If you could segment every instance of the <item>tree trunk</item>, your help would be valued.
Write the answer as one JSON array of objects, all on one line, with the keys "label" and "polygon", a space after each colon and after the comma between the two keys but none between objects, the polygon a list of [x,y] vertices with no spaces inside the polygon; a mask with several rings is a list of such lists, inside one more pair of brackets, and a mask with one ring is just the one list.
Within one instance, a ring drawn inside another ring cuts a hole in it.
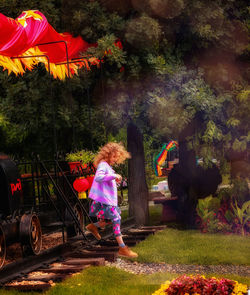
[{"label": "tree trunk", "polygon": [[149,216],[148,201],[148,189],[146,181],[145,165],[145,161],[143,143],[143,137],[137,126],[132,123],[129,123],[127,129],[127,138],[128,150],[131,154],[132,158],[129,160],[128,167],[128,191],[129,211],[129,215],[134,217],[137,224],[144,225],[148,223]]}]

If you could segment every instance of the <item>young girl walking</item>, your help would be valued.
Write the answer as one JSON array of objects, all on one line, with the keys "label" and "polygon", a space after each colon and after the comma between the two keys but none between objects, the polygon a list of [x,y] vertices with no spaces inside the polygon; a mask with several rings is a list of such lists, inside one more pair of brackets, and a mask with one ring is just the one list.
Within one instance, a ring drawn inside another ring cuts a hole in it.
[{"label": "young girl walking", "polygon": [[118,174],[116,174],[112,167],[114,165],[123,163],[126,159],[130,158],[130,154],[125,149],[123,145],[119,143],[110,142],[101,148],[94,160],[94,163],[97,167],[92,186],[90,190],[89,197],[93,200],[90,209],[89,215],[98,218],[98,222],[88,224],[85,228],[94,235],[96,239],[100,240],[101,238],[98,228],[103,228],[107,224],[106,220],[110,220],[112,222],[113,232],[119,246],[118,255],[133,258],[138,257],[137,253],[133,252],[130,248],[125,245],[120,231],[121,217],[121,211],[118,206],[117,189],[117,183],[121,183],[122,177]]}]

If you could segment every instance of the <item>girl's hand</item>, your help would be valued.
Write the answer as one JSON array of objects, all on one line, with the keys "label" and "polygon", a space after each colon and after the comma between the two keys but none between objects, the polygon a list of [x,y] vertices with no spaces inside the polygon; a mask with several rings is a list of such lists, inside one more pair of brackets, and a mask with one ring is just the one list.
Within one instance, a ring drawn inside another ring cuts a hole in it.
[{"label": "girl's hand", "polygon": [[118,174],[116,174],[116,178],[115,179],[117,183],[120,183],[122,179],[122,176]]}]

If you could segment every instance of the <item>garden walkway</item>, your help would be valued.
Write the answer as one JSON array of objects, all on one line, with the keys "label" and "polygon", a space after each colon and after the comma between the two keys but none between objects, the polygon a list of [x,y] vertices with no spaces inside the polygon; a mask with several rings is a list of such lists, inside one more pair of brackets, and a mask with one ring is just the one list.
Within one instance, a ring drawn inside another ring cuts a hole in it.
[{"label": "garden walkway", "polygon": [[128,261],[118,258],[116,262],[111,263],[109,262],[106,264],[107,266],[116,267],[135,274],[152,274],[156,272],[168,272],[182,274],[182,273],[189,274],[209,274],[213,273],[222,274],[231,274],[243,276],[250,276],[250,266],[224,265],[185,265],[179,264],[181,265],[175,264],[177,265],[161,263],[160,264],[154,263],[140,263],[136,262]]}]

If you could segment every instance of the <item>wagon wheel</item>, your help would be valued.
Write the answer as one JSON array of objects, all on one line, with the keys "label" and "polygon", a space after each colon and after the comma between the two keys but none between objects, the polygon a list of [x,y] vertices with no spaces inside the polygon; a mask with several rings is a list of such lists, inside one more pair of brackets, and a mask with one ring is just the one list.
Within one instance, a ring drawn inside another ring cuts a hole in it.
[{"label": "wagon wheel", "polygon": [[5,235],[1,226],[0,227],[0,270],[4,264],[6,255],[6,248]]},{"label": "wagon wheel", "polygon": [[27,214],[29,215],[24,214],[21,218],[20,225],[20,239],[24,256],[33,254],[37,255],[40,253],[42,245],[42,234],[40,222],[38,217],[34,214]]},{"label": "wagon wheel", "polygon": [[[82,234],[79,228],[74,221],[68,210],[66,208],[65,219],[71,224],[67,226],[67,238]],[[84,216],[83,211],[80,205],[79,204],[75,204],[73,207],[73,210],[75,215],[79,222],[82,231],[84,228]]]}]

